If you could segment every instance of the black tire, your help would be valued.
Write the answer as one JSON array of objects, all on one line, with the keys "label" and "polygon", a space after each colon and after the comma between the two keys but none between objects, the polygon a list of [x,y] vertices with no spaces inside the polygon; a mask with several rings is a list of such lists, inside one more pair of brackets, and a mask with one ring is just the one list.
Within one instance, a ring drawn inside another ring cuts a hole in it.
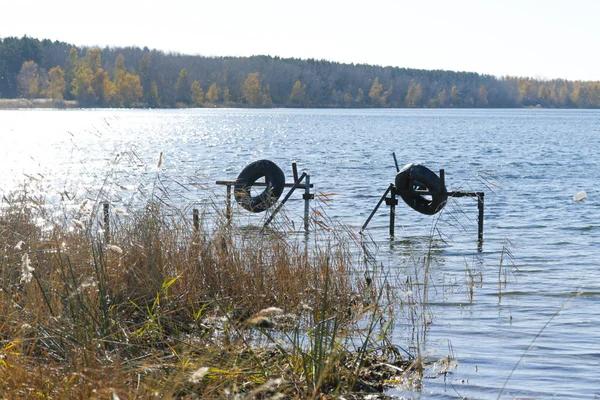
[{"label": "black tire", "polygon": [[[234,188],[234,195],[237,203],[246,210],[257,213],[265,211],[273,205],[281,195],[285,186],[285,176],[282,170],[274,163],[268,160],[260,160],[252,163],[245,167],[239,175]],[[257,180],[265,176],[267,185],[264,191],[258,195],[253,197],[250,194],[250,190]]]},{"label": "black tire", "polygon": [[[433,215],[440,211],[446,205],[447,199],[447,191],[440,179],[434,172],[419,164],[406,164],[398,173],[395,180],[396,191],[398,192],[405,203],[418,212],[428,215]],[[426,190],[432,193],[429,198],[425,198],[422,194],[416,193],[415,190]]]}]

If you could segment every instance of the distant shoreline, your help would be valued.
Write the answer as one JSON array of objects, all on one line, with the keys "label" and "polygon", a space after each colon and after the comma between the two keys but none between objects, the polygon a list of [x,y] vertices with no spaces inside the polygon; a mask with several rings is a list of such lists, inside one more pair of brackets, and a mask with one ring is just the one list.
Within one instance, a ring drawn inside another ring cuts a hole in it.
[{"label": "distant shoreline", "polygon": [[22,99],[0,99],[0,109],[41,108],[57,109],[78,108],[79,106],[77,101],[73,100],[42,99]]},{"label": "distant shoreline", "polygon": [[[0,98],[0,110],[23,109],[75,109],[98,108],[96,107],[90,107],[80,106],[78,100],[39,99],[26,99],[22,98],[16,99],[4,98]],[[331,106],[309,107],[271,106],[250,106],[233,103],[226,104],[219,104],[208,107],[199,107],[185,106],[178,104],[177,108],[246,108],[257,109],[280,108],[300,108],[337,109],[482,109],[482,107],[341,107]],[[517,109],[557,109],[557,107],[544,107],[539,104],[534,106],[508,107]],[[486,109],[502,109],[507,107],[483,107]],[[579,109],[576,107],[562,107],[559,109]],[[155,107],[132,107],[142,109],[149,109]],[[174,107],[157,107],[157,109],[168,109]],[[122,107],[125,109],[130,107]]]}]

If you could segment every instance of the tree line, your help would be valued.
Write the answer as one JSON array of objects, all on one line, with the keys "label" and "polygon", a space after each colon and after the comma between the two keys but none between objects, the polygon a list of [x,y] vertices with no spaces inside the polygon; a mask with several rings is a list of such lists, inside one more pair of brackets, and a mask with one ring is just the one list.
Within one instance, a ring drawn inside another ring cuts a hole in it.
[{"label": "tree line", "polygon": [[81,107],[214,107],[219,106],[242,107],[454,107],[519,107],[600,108],[600,82],[536,79],[525,77],[498,77],[467,72],[410,69],[359,64],[347,64],[311,59],[306,60],[265,56],[239,57],[208,57],[187,55],[135,47],[113,48],[79,47],[59,41],[41,40],[25,36],[21,38],[11,37],[0,39],[0,98],[40,98],[76,100]]}]

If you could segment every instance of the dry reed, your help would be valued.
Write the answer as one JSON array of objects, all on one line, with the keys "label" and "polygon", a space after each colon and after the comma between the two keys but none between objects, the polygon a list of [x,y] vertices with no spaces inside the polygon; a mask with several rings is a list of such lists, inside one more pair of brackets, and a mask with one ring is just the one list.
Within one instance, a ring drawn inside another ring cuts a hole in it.
[{"label": "dry reed", "polygon": [[[0,386],[4,388],[3,398],[146,398],[150,397],[223,398],[266,398],[277,393],[290,397],[311,398],[374,388],[365,376],[364,366],[387,354],[386,365],[398,364],[379,378],[377,390],[382,390],[383,377],[397,374],[406,365],[387,343],[387,334],[391,324],[379,325],[385,314],[391,322],[391,287],[384,279],[357,272],[354,242],[338,233],[311,243],[279,230],[243,230],[218,217],[202,219],[199,230],[194,230],[185,210],[168,209],[158,200],[151,199],[143,210],[112,218],[110,236],[98,232],[100,206],[89,216],[79,210],[52,220],[44,202],[23,192],[4,199],[0,214]],[[36,221],[40,216],[51,222],[51,229],[42,229]]]}]

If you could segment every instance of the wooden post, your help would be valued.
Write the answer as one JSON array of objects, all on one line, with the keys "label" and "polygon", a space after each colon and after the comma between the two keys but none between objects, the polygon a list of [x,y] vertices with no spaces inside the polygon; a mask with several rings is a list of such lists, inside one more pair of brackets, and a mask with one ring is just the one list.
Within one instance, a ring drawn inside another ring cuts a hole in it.
[{"label": "wooden post", "polygon": [[197,209],[193,209],[193,222],[194,230],[197,232],[199,229],[199,210]]},{"label": "wooden post", "polygon": [[298,173],[297,166],[296,162],[293,162],[292,165],[293,178],[294,182],[298,181]]},{"label": "wooden post", "polygon": [[389,232],[391,237],[393,237],[395,233],[395,207],[397,202],[396,197],[396,190],[395,186],[392,186],[390,191],[391,201],[389,202],[390,206],[390,221]]},{"label": "wooden post", "polygon": [[231,199],[231,185],[227,185],[226,202],[226,218],[229,222],[230,221],[232,216]]},{"label": "wooden post", "polygon": [[397,160],[395,153],[394,151],[392,154],[393,155],[395,166],[398,173],[400,170]]},{"label": "wooden post", "polygon": [[[296,182],[292,185],[290,190],[272,213],[264,224],[264,227],[268,226],[273,219],[279,212],[283,206],[287,201],[295,190],[307,176],[306,172],[303,172]],[[310,187],[310,183],[306,183],[306,187]]]},{"label": "wooden post", "polygon": [[478,194],[477,192],[478,204],[478,241],[480,245],[483,243],[483,234],[484,212],[484,192],[479,192]]},{"label": "wooden post", "polygon": [[309,201],[311,197],[310,190],[310,175],[306,175],[305,186],[305,192],[304,197],[303,195],[305,201],[304,220],[304,227],[306,233],[307,231],[308,234],[309,228]]},{"label": "wooden post", "polygon": [[108,243],[110,242],[110,219],[109,208],[109,204],[110,203],[106,202],[103,204],[104,224],[104,230],[105,242]]},{"label": "wooden post", "polygon": [[444,169],[440,169],[439,171],[440,175],[441,187],[444,188],[445,188],[445,171]]},{"label": "wooden post", "polygon": [[380,206],[386,198],[387,195],[394,186],[395,185],[391,184],[390,185],[386,190],[373,210],[361,228],[359,232],[361,235],[365,229]]}]

